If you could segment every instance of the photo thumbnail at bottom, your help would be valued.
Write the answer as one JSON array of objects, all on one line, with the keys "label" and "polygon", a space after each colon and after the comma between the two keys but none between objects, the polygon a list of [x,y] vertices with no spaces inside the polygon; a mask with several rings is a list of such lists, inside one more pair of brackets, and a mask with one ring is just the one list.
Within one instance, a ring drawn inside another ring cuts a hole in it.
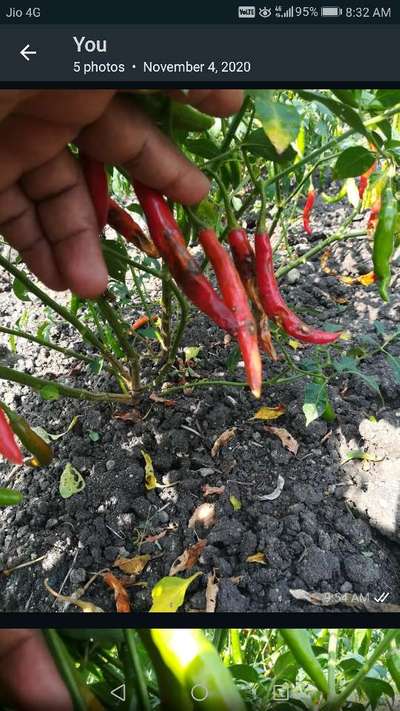
[{"label": "photo thumbnail at bottom", "polygon": [[400,281],[400,91],[379,89],[322,89],[231,89],[156,91],[59,91],[1,92],[0,148],[7,156],[1,171],[0,216],[0,610],[5,612],[62,613],[67,612],[396,613],[400,611],[399,479],[400,455],[400,340],[398,300]]},{"label": "photo thumbnail at bottom", "polygon": [[400,631],[395,629],[232,629],[123,629],[0,630],[0,711],[48,711],[100,711],[105,708],[126,711],[379,711],[400,709]]}]

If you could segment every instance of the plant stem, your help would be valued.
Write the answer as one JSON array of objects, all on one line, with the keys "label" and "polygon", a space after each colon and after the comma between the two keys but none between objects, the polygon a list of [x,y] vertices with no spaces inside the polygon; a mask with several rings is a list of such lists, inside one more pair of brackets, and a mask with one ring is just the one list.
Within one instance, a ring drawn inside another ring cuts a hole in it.
[{"label": "plant stem", "polygon": [[392,639],[394,639],[398,633],[398,629],[388,629],[382,640],[377,646],[372,654],[367,658],[362,666],[353,678],[341,692],[340,694],[336,695],[334,699],[330,701],[323,707],[322,711],[340,711],[343,707],[344,703],[355,689],[357,689],[363,680],[375,663],[380,657],[389,647]]},{"label": "plant stem", "polygon": [[365,237],[367,233],[363,230],[355,231],[341,235],[336,233],[320,241],[304,254],[283,267],[279,268],[276,272],[277,279],[280,279],[294,268],[305,263],[313,256],[321,251],[326,247],[333,243],[359,237]]},{"label": "plant stem", "polygon": [[169,275],[167,264],[164,261],[162,270],[163,274],[162,288],[161,309],[161,338],[162,336],[164,354],[168,354],[170,349],[171,341],[171,314],[172,310],[171,289],[171,279]]},{"label": "plant stem", "polygon": [[231,652],[232,660],[234,664],[242,664],[243,660],[241,650],[239,633],[239,629],[235,628],[230,628]]},{"label": "plant stem", "polygon": [[113,309],[107,301],[104,296],[100,296],[96,301],[101,313],[108,323],[114,332],[121,348],[130,362],[132,374],[132,387],[134,391],[138,390],[140,386],[139,363],[139,356],[137,352],[131,344],[124,330],[124,326],[126,326],[119,318],[115,309]]},{"label": "plant stem", "polygon": [[335,682],[336,678],[336,666],[337,644],[338,639],[337,636],[337,629],[329,629],[328,658],[328,692],[327,703],[331,702],[335,698],[336,694]]},{"label": "plant stem", "polygon": [[220,152],[220,158],[229,148],[232,141],[241,122],[246,111],[250,105],[250,97],[246,96],[240,109],[238,113],[231,119],[227,133],[221,145]]},{"label": "plant stem", "polygon": [[26,286],[28,290],[36,296],[47,306],[62,317],[66,321],[73,325],[86,341],[90,343],[96,350],[100,351],[106,360],[112,365],[116,372],[124,373],[120,364],[104,346],[94,333],[66,308],[54,300],[35,284],[27,275],[12,264],[0,254],[0,266],[17,278]]},{"label": "plant stem", "polygon": [[69,691],[74,707],[74,711],[87,711],[87,705],[80,691],[74,671],[73,663],[63,642],[57,633],[55,629],[44,629],[43,632],[46,642],[53,658]]},{"label": "plant stem", "polygon": [[126,670],[126,676],[131,676],[135,686],[140,704],[140,708],[144,711],[151,711],[151,706],[147,686],[146,680],[137,649],[136,641],[133,630],[125,628],[123,632],[128,654],[128,658],[132,666],[132,670],[133,674],[129,674],[129,670]]},{"label": "plant stem", "polygon": [[2,326],[0,326],[0,332],[14,336],[18,338],[23,338],[33,343],[36,343],[50,349],[55,350],[65,355],[84,362],[91,363],[96,363],[96,358],[82,354],[77,351],[59,346],[43,338],[36,336],[27,332]]},{"label": "plant stem", "polygon": [[0,380],[6,380],[28,386],[40,392],[44,387],[49,386],[56,387],[60,395],[64,397],[69,397],[81,400],[126,403],[131,403],[131,396],[126,394],[121,394],[96,391],[89,391],[84,389],[71,387],[58,381],[42,379],[5,366],[0,366]]}]

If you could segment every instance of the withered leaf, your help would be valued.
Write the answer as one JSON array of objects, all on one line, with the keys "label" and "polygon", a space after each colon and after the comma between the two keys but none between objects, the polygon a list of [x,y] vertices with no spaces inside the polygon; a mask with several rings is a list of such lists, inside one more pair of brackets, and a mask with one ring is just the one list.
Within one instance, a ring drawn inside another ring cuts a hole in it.
[{"label": "withered leaf", "polygon": [[58,593],[50,587],[46,578],[44,584],[47,591],[54,596],[57,600],[75,605],[81,609],[82,611],[87,613],[104,612],[103,609],[90,602],[82,600],[77,597],[74,597],[74,594],[70,596],[63,595]]},{"label": "withered leaf", "polygon": [[218,454],[221,448],[231,441],[236,435],[237,427],[233,427],[226,430],[220,435],[218,436],[213,445],[211,452],[212,457],[216,457]]},{"label": "withered leaf", "polygon": [[207,539],[199,539],[198,542],[189,548],[184,550],[182,554],[175,560],[171,566],[169,573],[169,576],[173,576],[180,572],[191,569],[198,560],[203,550],[207,543]]},{"label": "withered leaf", "polygon": [[172,407],[176,405],[176,400],[164,398],[160,396],[155,393],[151,393],[149,397],[149,399],[157,403],[162,404],[167,407]]},{"label": "withered leaf", "polygon": [[142,455],[145,461],[145,487],[147,490],[151,490],[157,487],[157,482],[154,470],[151,456],[143,450],[141,450]]},{"label": "withered leaf", "polygon": [[142,415],[137,409],[133,408],[131,410],[124,412],[118,412],[113,415],[114,419],[117,419],[125,422],[132,423],[137,423],[142,420]]},{"label": "withered leaf", "polygon": [[276,419],[280,417],[284,414],[285,410],[285,406],[281,404],[275,407],[262,406],[255,414],[251,419],[262,420],[271,420]]},{"label": "withered leaf", "polygon": [[267,563],[265,554],[262,552],[257,552],[256,554],[250,555],[246,558],[246,561],[250,563],[256,563],[266,565]]},{"label": "withered leaf", "polygon": [[115,560],[112,567],[117,567],[126,574],[133,575],[138,575],[142,572],[144,568],[151,558],[147,553],[146,555],[140,555],[129,559],[122,557]]},{"label": "withered leaf", "polygon": [[265,429],[278,437],[282,443],[285,448],[295,455],[296,455],[298,450],[299,444],[291,434],[284,428],[277,427],[271,426],[265,426]]},{"label": "withered leaf", "polygon": [[189,520],[188,525],[189,528],[195,528],[196,524],[202,525],[206,528],[210,528],[215,524],[216,518],[215,505],[211,503],[201,503],[195,510]]},{"label": "withered leaf", "polygon": [[127,591],[126,590],[119,579],[109,572],[103,575],[103,579],[107,586],[108,586],[114,590],[115,601],[116,605],[116,612],[123,613],[130,612],[130,603]]},{"label": "withered leaf", "polygon": [[206,595],[206,612],[215,612],[219,587],[214,569],[213,573],[209,573],[207,578]]},{"label": "withered leaf", "polygon": [[206,484],[202,486],[203,495],[205,496],[214,495],[214,494],[219,495],[223,494],[225,490],[225,486],[215,487],[208,484]]}]

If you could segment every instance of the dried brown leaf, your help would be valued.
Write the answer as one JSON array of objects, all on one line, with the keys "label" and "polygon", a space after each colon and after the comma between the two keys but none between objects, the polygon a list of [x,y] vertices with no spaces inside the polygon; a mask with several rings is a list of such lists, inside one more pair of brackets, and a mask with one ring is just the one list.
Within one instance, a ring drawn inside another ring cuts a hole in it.
[{"label": "dried brown leaf", "polygon": [[217,578],[216,578],[215,569],[212,574],[210,572],[207,578],[206,595],[206,612],[215,612],[219,587],[218,583],[216,582]]},{"label": "dried brown leaf", "polygon": [[285,448],[295,455],[297,454],[298,449],[299,445],[296,439],[284,428],[277,427],[271,426],[265,426],[265,429],[278,437],[282,443]]},{"label": "dried brown leaf", "polygon": [[215,523],[216,519],[215,505],[211,503],[201,503],[195,510],[189,520],[188,525],[189,528],[195,528],[196,524],[202,525],[203,527],[208,528],[212,527]]},{"label": "dried brown leaf", "polygon": [[216,457],[218,454],[221,448],[231,441],[236,435],[237,427],[233,427],[226,430],[220,435],[218,436],[213,445],[211,452],[212,457]]},{"label": "dried brown leaf", "polygon": [[115,560],[112,567],[117,567],[126,574],[131,575],[138,575],[142,572],[144,568],[151,558],[147,553],[146,555],[140,555],[129,559],[122,557]]},{"label": "dried brown leaf", "polygon": [[215,487],[208,484],[206,484],[202,486],[203,495],[205,496],[214,495],[214,494],[219,495],[223,494],[225,490],[225,486]]},{"label": "dried brown leaf", "polygon": [[82,600],[77,597],[74,597],[74,594],[70,596],[63,595],[59,593],[52,589],[48,583],[48,579],[45,579],[44,584],[47,591],[54,596],[57,600],[75,605],[80,608],[84,612],[89,613],[100,612],[104,612],[103,609],[90,602]]},{"label": "dried brown leaf", "polygon": [[205,539],[199,539],[198,542],[189,548],[184,550],[182,554],[175,560],[171,566],[169,573],[169,576],[173,576],[180,572],[184,571],[189,570],[193,567],[198,560],[207,542]]},{"label": "dried brown leaf", "polygon": [[157,403],[165,405],[167,407],[172,407],[176,405],[176,400],[164,398],[160,396],[155,393],[152,393],[149,397],[149,399]]},{"label": "dried brown leaf", "polygon": [[131,410],[124,412],[116,412],[113,416],[113,418],[129,423],[133,423],[133,424],[137,423],[142,420],[142,415],[137,409],[133,408]]},{"label": "dried brown leaf", "polygon": [[130,603],[128,594],[126,590],[119,579],[109,572],[103,575],[103,579],[106,585],[114,590],[115,601],[116,605],[116,611],[119,613],[123,613],[130,612]]},{"label": "dried brown leaf", "polygon": [[256,554],[250,555],[246,558],[246,561],[250,563],[256,563],[266,565],[267,563],[265,554],[262,552],[257,552]]}]

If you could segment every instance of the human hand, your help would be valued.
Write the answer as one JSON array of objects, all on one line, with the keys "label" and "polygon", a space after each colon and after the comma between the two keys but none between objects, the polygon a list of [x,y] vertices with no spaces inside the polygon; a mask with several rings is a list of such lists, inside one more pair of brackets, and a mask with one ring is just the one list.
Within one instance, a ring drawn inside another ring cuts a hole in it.
[{"label": "human hand", "polygon": [[[58,291],[69,289],[80,296],[90,298],[97,296],[106,288],[108,277],[99,242],[96,217],[80,166],[68,149],[68,143],[75,142],[89,155],[105,163],[123,167],[129,175],[158,190],[174,201],[190,204],[198,202],[207,194],[209,182],[199,169],[188,161],[159,129],[133,103],[125,94],[110,90],[32,91],[2,90],[0,97],[0,232],[19,253],[31,271],[49,288]],[[181,92],[169,92],[177,99],[184,101],[211,115],[226,116],[239,110],[243,97],[240,90],[191,90],[185,98]]]},{"label": "human hand", "polygon": [[49,653],[39,630],[17,629],[2,629],[0,633],[0,704],[3,700],[14,710],[27,711],[72,711],[73,707],[67,690],[60,677],[53,660]]}]

